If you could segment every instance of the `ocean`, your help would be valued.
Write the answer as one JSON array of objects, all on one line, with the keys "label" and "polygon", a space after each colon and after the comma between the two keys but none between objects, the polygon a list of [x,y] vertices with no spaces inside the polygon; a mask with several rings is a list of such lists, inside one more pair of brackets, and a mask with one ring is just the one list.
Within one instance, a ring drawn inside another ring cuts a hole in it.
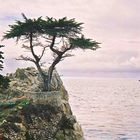
[{"label": "ocean", "polygon": [[108,78],[80,77],[62,77],[63,82],[69,94],[69,99],[72,110],[78,121],[81,125],[84,133],[85,140],[140,140],[140,82],[135,78]]}]

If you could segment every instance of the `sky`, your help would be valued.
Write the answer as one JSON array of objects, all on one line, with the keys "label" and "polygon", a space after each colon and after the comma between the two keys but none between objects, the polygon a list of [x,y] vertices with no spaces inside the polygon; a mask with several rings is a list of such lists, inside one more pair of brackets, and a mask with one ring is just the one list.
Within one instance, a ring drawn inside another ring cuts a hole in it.
[{"label": "sky", "polygon": [[[41,16],[45,17],[46,16],[57,18],[61,18],[66,16],[69,18],[75,18],[77,22],[84,22],[83,28],[84,26],[83,32],[87,38],[91,38],[101,43],[101,48],[95,51],[85,51],[77,50],[72,52],[76,56],[68,58],[58,64],[57,68],[60,73],[68,75],[100,75],[101,73],[106,74],[112,73],[116,74],[120,73],[124,74],[129,73],[134,73],[135,76],[139,75],[140,69],[140,13],[140,7],[139,9],[140,1],[138,0],[88,0],[68,0],[70,1],[62,0],[12,0],[0,0],[0,39],[3,35],[9,28],[8,24],[13,24],[15,20],[21,20],[22,18],[21,13],[24,13],[27,17],[31,18],[35,18]],[[24,67],[32,65],[27,62],[16,61],[15,58],[16,58],[25,51],[21,49],[19,45],[14,42],[16,41],[12,39],[10,40],[5,40],[0,43],[6,46],[4,50],[5,56],[4,73],[14,72],[17,67]]]}]

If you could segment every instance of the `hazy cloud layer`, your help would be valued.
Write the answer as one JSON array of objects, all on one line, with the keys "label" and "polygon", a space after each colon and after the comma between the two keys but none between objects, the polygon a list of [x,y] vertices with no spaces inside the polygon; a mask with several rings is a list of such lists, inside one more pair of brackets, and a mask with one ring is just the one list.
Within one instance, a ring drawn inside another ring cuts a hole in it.
[{"label": "hazy cloud layer", "polygon": [[[102,43],[100,47],[103,47],[95,52],[85,51],[87,52],[80,51],[72,52],[76,55],[74,57],[66,59],[62,63],[58,65],[58,69],[63,72],[67,71],[83,71],[85,72],[85,70],[90,73],[98,71],[127,71],[136,72],[140,70],[140,37],[140,8],[139,10],[140,0],[134,0],[133,1],[127,0],[91,0],[71,0],[67,1],[63,0],[26,0],[0,0],[0,36],[2,37],[3,33],[8,29],[8,25],[13,23],[17,19],[21,19],[21,12],[25,13],[28,17],[51,16],[58,18],[66,16],[70,18],[76,18],[77,21],[85,23],[84,26],[84,32],[86,36],[94,39]],[[28,65],[24,62],[18,62],[13,59],[19,55],[23,52],[16,43],[12,40],[11,40],[1,42],[6,45],[5,52],[5,58],[6,56],[5,65],[5,72],[9,72],[19,66],[24,66]]]}]

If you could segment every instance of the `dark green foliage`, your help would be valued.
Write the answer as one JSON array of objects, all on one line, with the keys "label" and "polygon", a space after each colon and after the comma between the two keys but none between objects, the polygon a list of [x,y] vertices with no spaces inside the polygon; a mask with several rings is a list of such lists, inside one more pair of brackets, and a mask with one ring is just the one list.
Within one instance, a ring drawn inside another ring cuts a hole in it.
[{"label": "dark green foliage", "polygon": [[10,29],[11,30],[7,31],[3,37],[6,39],[17,37],[17,39],[20,39],[20,37],[25,36],[27,38],[29,37],[30,33],[34,34],[35,36],[41,34],[39,35],[43,34],[60,37],[68,37],[66,38],[77,36],[77,34],[80,34],[82,27],[81,28],[82,23],[78,23],[73,19],[68,20],[67,17],[62,18],[57,20],[58,19],[46,17],[48,18],[45,20],[42,19],[42,17],[40,17],[36,19],[30,19],[26,18],[24,14],[21,15],[24,17],[24,21],[22,22],[18,20],[16,21],[14,25],[9,25]]},{"label": "dark green foliage", "polygon": [[12,140],[9,138],[3,137],[3,139],[1,140]]},{"label": "dark green foliage", "polygon": [[1,111],[5,109],[9,109],[13,108],[16,104],[15,102],[0,102],[0,109]]},{"label": "dark green foliage", "polygon": [[11,123],[7,124],[9,123],[4,123],[4,125],[3,123],[1,127],[5,130],[5,132],[11,133],[10,132],[9,130],[11,129],[16,133],[20,132],[20,129],[13,123]]},{"label": "dark green foliage", "polygon": [[69,116],[69,119],[64,113],[62,117],[59,125],[60,125],[60,129],[62,130],[69,129],[73,129],[74,122],[75,124],[76,122],[75,118],[71,117],[73,116]]},{"label": "dark green foliage", "polygon": [[4,76],[0,75],[0,89],[7,89],[9,86],[10,79],[6,76]]},{"label": "dark green foliage", "polygon": [[[0,51],[0,70],[4,69],[3,68],[3,64],[2,66],[3,62],[4,56],[3,58],[3,53],[4,52]],[[0,45],[0,48],[5,47],[2,45]]]},{"label": "dark green foliage", "polygon": [[42,17],[40,17],[36,19],[27,19],[23,13],[22,16],[23,16],[25,21],[22,22],[18,20],[16,22],[14,25],[9,25],[10,29],[8,32],[7,31],[3,37],[7,39],[17,37],[17,39],[20,39],[20,37],[25,36],[27,38],[29,38],[30,33],[34,34],[38,33],[38,34],[43,32],[42,28],[41,24],[42,25],[43,20],[40,18]]},{"label": "dark green foliage", "polygon": [[78,23],[74,20],[76,19],[72,19],[68,20],[67,17],[62,18],[57,20],[58,19],[52,18],[47,17],[47,19],[44,23],[43,27],[46,34],[53,36],[61,37],[65,37],[67,38],[76,36],[77,33],[78,35],[81,31],[82,27],[81,28],[82,23]]},{"label": "dark green foliage", "polygon": [[[9,78],[0,74],[0,89],[7,89],[9,85],[10,80],[9,79]],[[3,68],[3,64],[2,66],[3,63],[3,58],[4,60],[3,53],[4,52],[0,51],[0,70],[4,69]],[[1,45],[0,44],[0,48],[5,46]]]},{"label": "dark green foliage", "polygon": [[[0,102],[0,123],[10,115],[14,115],[17,111],[18,110],[22,109],[23,108],[24,108],[30,104],[30,100],[26,99],[19,99],[21,100],[13,101]],[[17,120],[19,122],[20,121],[15,115],[15,119],[12,121]]]},{"label": "dark green foliage", "polygon": [[72,49],[79,48],[85,50],[83,49],[88,49],[95,50],[100,47],[97,45],[101,43],[99,43],[90,39],[83,38],[85,37],[83,36],[80,38],[70,38],[70,40],[69,40],[72,47]]},{"label": "dark green foliage", "polygon": [[17,108],[15,107],[20,108],[18,107],[22,108],[25,107],[30,104],[30,101],[27,99],[21,99],[23,100],[12,101],[14,102],[10,101],[4,102],[0,102],[0,111],[2,111],[4,109],[10,109],[14,107]]},{"label": "dark green foliage", "polygon": [[17,115],[10,115],[12,116],[8,116],[6,119],[7,122],[16,123],[22,123],[22,118]]},{"label": "dark green foliage", "polygon": [[32,134],[27,131],[25,135],[26,139],[27,140],[35,140],[33,134]]}]

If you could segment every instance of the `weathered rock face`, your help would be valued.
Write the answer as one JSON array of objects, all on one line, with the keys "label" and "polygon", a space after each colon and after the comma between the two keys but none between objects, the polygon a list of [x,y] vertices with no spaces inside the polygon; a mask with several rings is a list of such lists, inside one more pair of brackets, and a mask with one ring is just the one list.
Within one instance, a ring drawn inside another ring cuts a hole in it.
[{"label": "weathered rock face", "polygon": [[68,95],[59,76],[58,76],[57,72],[54,72],[53,77],[52,88],[52,92],[41,92],[42,84],[39,76],[37,71],[33,68],[29,68],[25,69],[19,69],[13,74],[8,75],[11,79],[10,88],[7,94],[4,98],[0,103],[0,140],[83,140],[83,135],[82,130],[80,126],[77,122],[75,116],[73,116],[70,106],[68,102]]}]

